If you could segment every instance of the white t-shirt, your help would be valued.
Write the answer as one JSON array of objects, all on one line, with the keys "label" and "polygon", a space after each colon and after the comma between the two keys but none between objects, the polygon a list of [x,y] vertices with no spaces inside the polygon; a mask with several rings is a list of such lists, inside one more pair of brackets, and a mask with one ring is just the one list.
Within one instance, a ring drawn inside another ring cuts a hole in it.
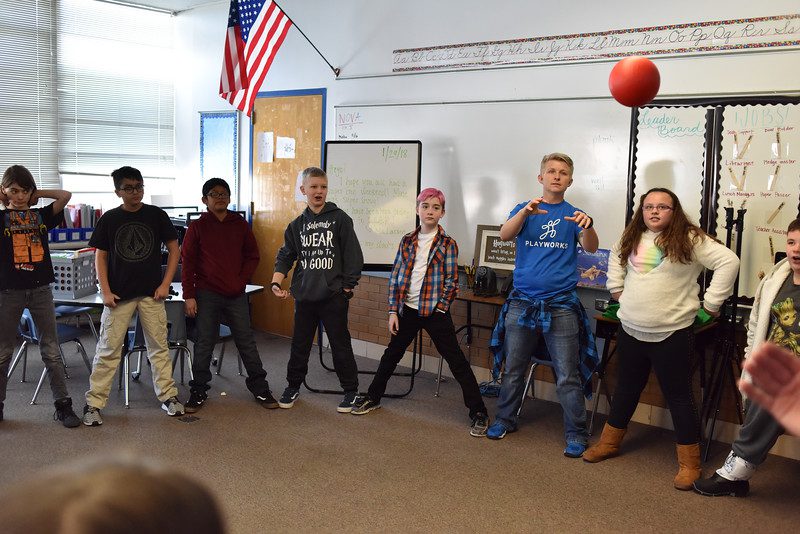
[{"label": "white t-shirt", "polygon": [[417,237],[418,242],[414,266],[411,274],[409,288],[406,295],[405,304],[414,309],[418,309],[419,297],[422,285],[428,265],[428,258],[433,240],[438,230],[434,229],[431,233],[424,234],[420,231]]}]

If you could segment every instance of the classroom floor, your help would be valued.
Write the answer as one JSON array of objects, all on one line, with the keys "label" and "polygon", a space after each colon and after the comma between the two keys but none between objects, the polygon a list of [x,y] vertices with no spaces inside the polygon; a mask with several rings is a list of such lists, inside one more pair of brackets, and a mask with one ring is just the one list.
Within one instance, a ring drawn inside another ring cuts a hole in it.
[{"label": "classroom floor", "polygon": [[[442,396],[435,399],[433,375],[421,373],[410,396],[401,400],[385,399],[380,410],[361,417],[337,413],[338,396],[311,393],[304,389],[292,410],[266,410],[253,401],[236,372],[235,347],[229,346],[221,376],[214,376],[208,404],[193,417],[167,418],[154,397],[149,372],[132,384],[131,409],[124,409],[122,392],[113,389],[102,427],[67,429],[52,420],[51,392],[46,387],[36,406],[28,405],[42,366],[35,348],[29,356],[29,381],[21,384],[19,368],[9,382],[4,421],[0,423],[0,489],[34,473],[64,462],[125,451],[145,461],[152,459],[177,467],[209,484],[222,504],[231,532],[573,532],[577,531],[666,532],[794,531],[800,519],[800,463],[771,455],[753,479],[749,498],[708,498],[671,488],[676,466],[671,431],[632,423],[620,457],[595,465],[563,457],[561,412],[557,404],[537,400],[526,402],[519,431],[498,442],[468,435],[468,418],[457,385],[451,380],[442,385]],[[283,392],[289,341],[258,333],[259,345],[275,396]],[[78,413],[82,408],[88,374],[78,355],[68,348],[69,385]],[[336,388],[336,376],[322,369],[314,353],[308,382],[317,387]],[[728,451],[725,445],[717,444],[705,473],[717,467]],[[394,378],[389,391],[406,389],[407,378]],[[378,362],[359,358],[361,368],[374,370]],[[95,341],[86,335],[86,348],[92,355]],[[361,391],[367,388],[370,376],[362,374]],[[494,399],[487,399],[490,415],[494,414]],[[181,398],[185,401],[189,391],[182,385]]]}]

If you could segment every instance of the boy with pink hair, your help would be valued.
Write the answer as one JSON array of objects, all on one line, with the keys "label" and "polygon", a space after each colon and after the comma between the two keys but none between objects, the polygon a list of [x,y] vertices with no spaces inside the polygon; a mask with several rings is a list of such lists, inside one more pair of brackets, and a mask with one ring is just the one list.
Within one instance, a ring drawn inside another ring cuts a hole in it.
[{"label": "boy with pink hair", "polygon": [[377,371],[366,396],[357,398],[351,414],[362,415],[381,407],[381,399],[385,392],[388,381],[408,347],[421,328],[428,333],[437,349],[447,363],[461,388],[471,421],[470,434],[477,437],[485,435],[489,420],[476,378],[458,343],[449,309],[458,289],[458,273],[457,269],[458,249],[456,241],[445,233],[439,222],[445,213],[445,196],[439,189],[427,188],[417,196],[417,211],[420,221],[420,227],[403,237],[400,243],[389,282],[389,310],[388,327],[391,334],[390,342],[382,357]]}]

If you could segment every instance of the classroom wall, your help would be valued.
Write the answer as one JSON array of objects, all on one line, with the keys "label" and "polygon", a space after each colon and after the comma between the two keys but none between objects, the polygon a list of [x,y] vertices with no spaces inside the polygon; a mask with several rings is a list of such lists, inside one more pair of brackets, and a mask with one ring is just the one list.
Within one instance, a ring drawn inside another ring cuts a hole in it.
[{"label": "classroom wall", "polygon": [[[613,62],[390,76],[393,49],[526,37],[566,34],[702,21],[770,16],[797,13],[797,0],[774,0],[765,4],[744,0],[676,0],[667,4],[624,0],[592,2],[565,0],[556,4],[516,1],[487,2],[474,0],[444,1],[409,0],[393,4],[370,1],[282,0],[281,5],[341,73],[339,80],[295,28],[290,31],[261,90],[270,91],[327,88],[327,139],[335,136],[334,106],[394,103],[428,103],[522,99],[559,99],[608,97],[607,81]],[[176,158],[178,180],[175,196],[195,203],[199,194],[199,112],[231,109],[217,94],[228,2],[221,2],[180,13],[176,27],[181,75],[176,87]],[[800,91],[800,50],[678,58],[654,59],[661,73],[661,97],[732,94],[777,94]],[[355,352],[378,359],[388,339],[384,317],[386,298],[386,280],[378,277],[366,277],[352,305],[351,325]],[[650,384],[646,400],[653,405],[641,405],[635,420],[670,427],[666,411],[658,407],[657,386]],[[249,123],[243,119],[241,135],[241,203],[249,202]],[[480,332],[471,350],[473,366],[488,367],[487,332]],[[624,217],[625,197],[619,196],[616,205],[604,206],[606,213]],[[480,321],[493,322],[493,309],[478,307]],[[465,319],[462,303],[454,307],[455,323]],[[587,292],[581,296],[588,303],[603,292]],[[531,156],[531,179],[535,179],[537,153]],[[722,437],[731,440],[736,431],[732,425]],[[545,387],[540,396],[555,398],[554,392]],[[459,199],[449,198],[448,211],[452,209]],[[519,191],[520,199],[530,197],[530,191]],[[478,370],[479,378],[487,378],[488,372]],[[426,354],[436,353],[431,347],[424,348]],[[790,455],[800,456],[796,445]],[[422,187],[431,178],[423,176]]]},{"label": "classroom wall", "polygon": [[[690,0],[679,0],[665,4],[618,0],[596,3],[569,0],[558,3],[553,10],[538,2],[508,1],[494,2],[488,11],[485,2],[475,0],[431,2],[411,0],[398,4],[368,1],[285,0],[280,4],[332,63],[343,70],[338,80],[296,29],[290,31],[261,90],[272,91],[324,87],[328,90],[327,133],[331,140],[335,132],[333,106],[353,104],[559,98],[608,96],[607,79],[613,62],[348,79],[350,77],[390,73],[393,49],[545,35],[555,35],[708,20],[718,20],[795,13],[798,7],[795,0],[776,0],[760,4],[744,0],[698,2]],[[181,76],[176,88],[176,158],[179,180],[187,182],[189,192],[199,176],[199,112],[229,109],[217,94],[228,2],[221,2],[180,13],[176,20]],[[800,50],[789,51],[655,60],[662,75],[661,96],[796,91],[800,88]],[[249,126],[242,120],[242,191],[249,192],[247,170],[249,158]]]}]

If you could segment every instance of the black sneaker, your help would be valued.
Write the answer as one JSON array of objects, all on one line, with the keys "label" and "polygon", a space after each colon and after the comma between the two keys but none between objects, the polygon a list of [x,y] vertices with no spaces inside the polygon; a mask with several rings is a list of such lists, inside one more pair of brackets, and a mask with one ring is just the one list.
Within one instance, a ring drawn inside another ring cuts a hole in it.
[{"label": "black sneaker", "polygon": [[278,406],[284,409],[288,409],[292,408],[295,402],[299,395],[299,389],[290,387],[287,387],[278,402]]},{"label": "black sneaker", "polygon": [[279,408],[279,404],[277,400],[273,396],[269,390],[264,394],[255,396],[257,401],[265,408],[270,409],[275,409]]},{"label": "black sneaker", "polygon": [[203,405],[208,398],[208,396],[206,392],[192,390],[190,392],[190,396],[187,402],[184,406],[185,413],[194,413],[198,411]]},{"label": "black sneaker", "polygon": [[363,415],[380,408],[381,406],[380,402],[376,402],[372,400],[367,396],[357,397],[353,403],[350,413],[354,415]]},{"label": "black sneaker", "polygon": [[350,392],[345,392],[344,398],[337,407],[337,412],[342,413],[351,413],[353,409],[354,402],[358,396],[358,391],[352,391]]},{"label": "black sneaker", "polygon": [[486,436],[486,432],[488,428],[489,424],[489,418],[487,414],[479,412],[472,418],[472,423],[470,429],[470,435],[476,437],[482,437]]},{"label": "black sneaker", "polygon": [[80,426],[81,421],[73,411],[71,398],[64,398],[55,401],[55,411],[53,417],[53,419],[61,422],[66,428],[74,428]]},{"label": "black sneaker", "polygon": [[740,480],[734,481],[726,479],[715,472],[710,478],[697,480],[693,483],[693,487],[696,492],[706,496],[727,496],[746,497],[749,491],[749,481],[745,480]]},{"label": "black sneaker", "polygon": [[0,402],[0,421],[3,421],[3,417],[4,403]]}]

